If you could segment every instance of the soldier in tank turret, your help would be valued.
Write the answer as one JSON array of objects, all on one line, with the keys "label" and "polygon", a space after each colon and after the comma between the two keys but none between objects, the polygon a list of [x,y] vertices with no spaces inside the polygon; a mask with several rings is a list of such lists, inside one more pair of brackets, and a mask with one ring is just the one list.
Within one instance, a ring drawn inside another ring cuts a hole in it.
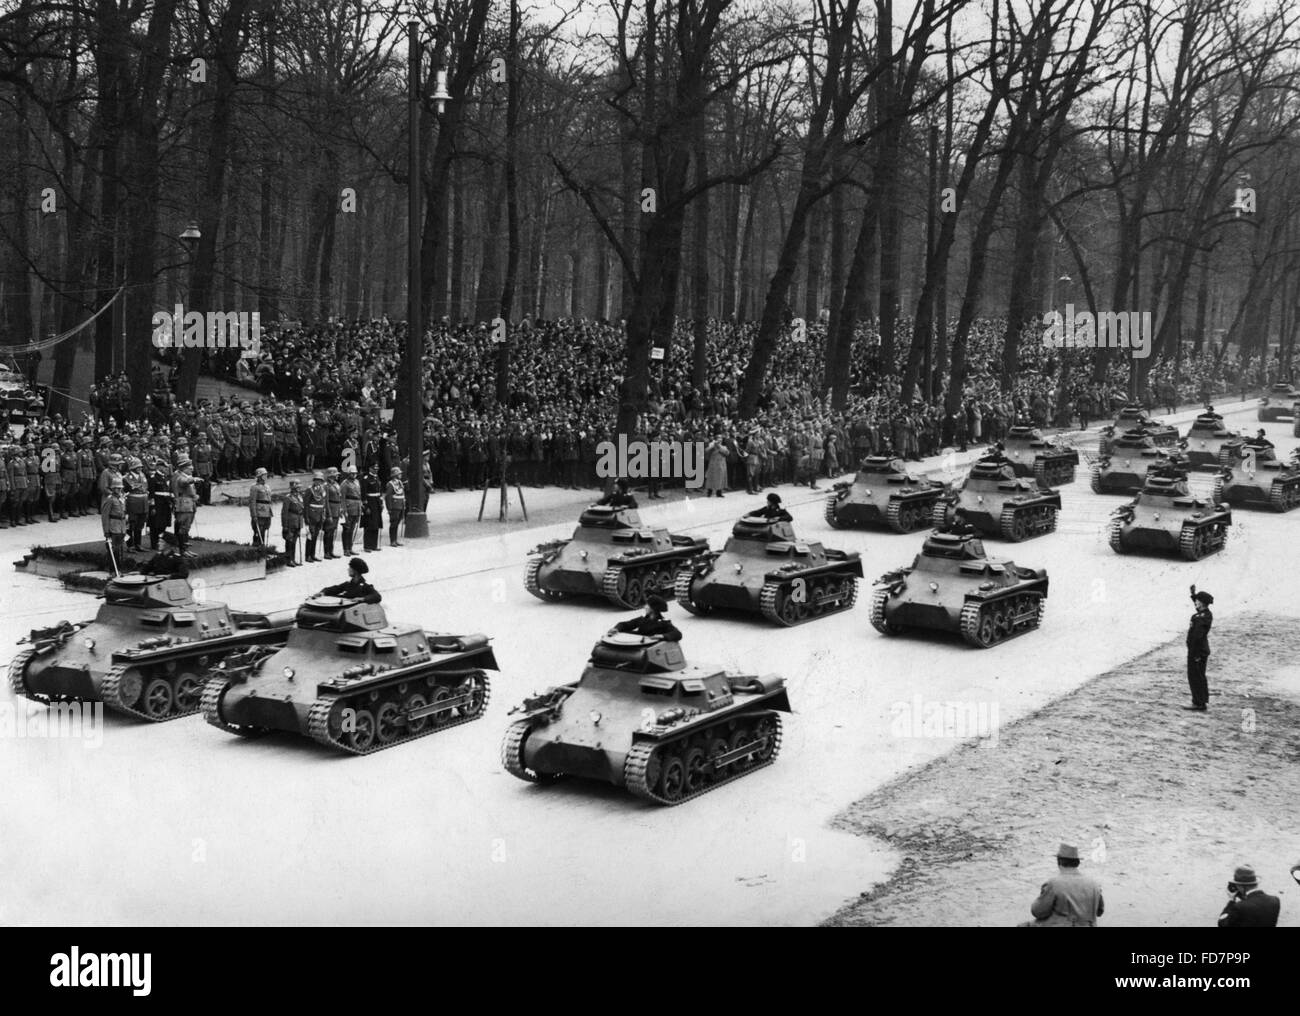
[{"label": "soldier in tank turret", "polygon": [[665,641],[679,642],[682,638],[681,633],[665,616],[668,608],[665,600],[660,596],[653,594],[647,597],[645,612],[640,616],[616,624],[612,631],[660,638]]},{"label": "soldier in tank turret", "polygon": [[780,497],[777,493],[773,492],[767,495],[766,502],[762,507],[747,514],[766,519],[770,521],[777,521],[792,522],[793,518],[782,506]]},{"label": "soldier in tank turret", "polygon": [[348,565],[348,578],[345,582],[323,588],[320,595],[334,596],[372,604],[380,603],[383,597],[364,577],[368,572],[368,564],[360,557],[352,557]]},{"label": "soldier in tank turret", "polygon": [[634,496],[629,493],[627,479],[619,478],[615,484],[615,491],[596,502],[599,505],[612,507],[617,509],[622,508],[629,508],[636,509],[638,504]]},{"label": "soldier in tank turret", "polygon": [[161,535],[163,546],[162,550],[156,554],[141,568],[141,572],[147,575],[164,575],[173,577],[186,578],[189,574],[189,568],[183,557],[180,555],[176,535],[168,530]]}]

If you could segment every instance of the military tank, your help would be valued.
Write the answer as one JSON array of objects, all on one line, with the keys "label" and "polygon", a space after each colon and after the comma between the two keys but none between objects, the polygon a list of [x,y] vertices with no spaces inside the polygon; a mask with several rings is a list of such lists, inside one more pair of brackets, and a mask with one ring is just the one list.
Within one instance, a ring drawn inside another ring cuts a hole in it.
[{"label": "military tank", "polygon": [[792,626],[852,608],[857,598],[857,578],[864,576],[858,553],[824,548],[820,543],[799,541],[790,523],[747,514],[735,523],[730,537],[721,553],[708,551],[677,571],[674,593],[678,603],[693,614],[705,615],[718,608],[761,613],[768,621],[785,626]]},{"label": "military tank", "polygon": [[1149,433],[1157,446],[1166,447],[1177,445],[1181,436],[1175,426],[1157,423],[1138,405],[1126,405],[1119,410],[1114,421],[1109,425],[1101,430],[1099,440],[1099,455],[1109,454],[1109,442],[1123,434],[1136,428],[1141,428]]},{"label": "military tank", "polygon": [[575,595],[602,596],[622,608],[642,607],[648,594],[672,591],[676,568],[708,549],[707,541],[644,526],[636,509],[592,505],[583,511],[572,538],[547,542],[532,549],[525,573],[525,589],[542,600],[559,600]]},{"label": "military tank", "polygon": [[1092,492],[1100,494],[1121,494],[1132,495],[1143,486],[1148,469],[1152,466],[1167,459],[1167,449],[1157,446],[1149,433],[1140,427],[1119,436],[1111,443],[1108,453],[1092,464],[1090,474],[1090,485]]},{"label": "military tank", "polygon": [[508,727],[502,745],[502,762],[507,771],[523,781],[546,784],[564,775],[600,780],[625,788],[639,798],[666,806],[680,804],[773,763],[781,744],[781,712],[791,712],[784,680],[778,675],[733,674],[711,664],[687,664],[680,643],[634,634],[610,633],[597,642],[580,680],[526,699],[515,711],[523,714]]},{"label": "military tank", "polygon": [[934,504],[946,488],[945,484],[910,475],[902,459],[891,456],[868,456],[862,462],[853,482],[840,481],[834,484],[834,489],[825,502],[824,517],[833,528],[876,526],[886,525],[897,533],[909,533],[929,526]]},{"label": "military tank", "polygon": [[1047,441],[1036,428],[1024,425],[1017,425],[1010,428],[1002,441],[1005,456],[1012,463],[1016,476],[1034,478],[1040,487],[1051,488],[1073,482],[1079,459],[1077,450]]},{"label": "military tank", "polygon": [[1281,513],[1289,511],[1300,504],[1300,460],[1296,457],[1285,463],[1277,459],[1273,447],[1247,446],[1254,453],[1253,460],[1239,458],[1230,465],[1226,466],[1216,479],[1212,496],[1214,502],[1236,507],[1265,508]]},{"label": "military tank", "polygon": [[1198,500],[1189,495],[1185,472],[1177,469],[1153,470],[1148,471],[1143,487],[1132,502],[1116,509],[1109,525],[1109,544],[1115,552],[1149,551],[1180,554],[1186,560],[1197,560],[1224,549],[1232,519],[1228,505]]},{"label": "military tank", "polygon": [[1243,440],[1240,434],[1226,428],[1222,416],[1207,406],[1205,411],[1197,416],[1183,441],[1190,469],[1217,469],[1236,460]]},{"label": "military tank", "polygon": [[1300,393],[1288,382],[1273,383],[1259,402],[1256,418],[1261,422],[1272,421],[1284,416],[1293,416],[1295,404],[1300,397]]},{"label": "military tank", "polygon": [[970,645],[984,649],[1039,628],[1043,620],[1049,580],[1045,570],[1019,567],[1012,561],[987,557],[982,542],[974,532],[932,531],[911,566],[887,573],[877,581],[871,601],[871,624],[884,635],[900,635],[913,628],[959,634]]},{"label": "military tank", "polygon": [[960,508],[969,523],[984,535],[1016,542],[1055,531],[1062,500],[1058,491],[1041,489],[1036,481],[1017,476],[1014,465],[999,455],[982,457],[973,464],[966,478],[957,489],[935,504],[932,519],[933,527],[944,529]]},{"label": "military tank", "polygon": [[104,601],[93,620],[79,622],[63,621],[51,627],[34,629],[19,643],[31,646],[15,655],[9,666],[9,683],[14,694],[45,704],[64,701],[102,701],[107,709],[150,721],[163,721],[198,712],[205,671],[219,661],[248,647],[284,644],[292,623],[292,611],[272,614],[232,611],[223,603],[196,600],[188,579],[127,573],[108,581],[103,594]]},{"label": "military tank", "polygon": [[390,624],[381,605],[319,594],[299,606],[294,625],[283,647],[254,647],[219,664],[203,688],[202,707],[206,722],[235,735],[258,736],[277,730],[300,733],[330,747],[360,756],[480,718],[490,697],[490,683],[484,670],[499,670],[487,636],[433,633],[411,624]]}]

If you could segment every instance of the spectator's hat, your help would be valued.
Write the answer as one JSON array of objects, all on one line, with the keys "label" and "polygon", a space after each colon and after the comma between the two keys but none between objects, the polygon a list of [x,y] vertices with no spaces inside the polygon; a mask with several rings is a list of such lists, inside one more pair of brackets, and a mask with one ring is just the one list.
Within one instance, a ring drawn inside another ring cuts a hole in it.
[{"label": "spectator's hat", "polygon": [[300,485],[297,480],[290,480],[289,487],[291,491],[298,490]]},{"label": "spectator's hat", "polygon": [[369,569],[365,560],[359,557],[352,557],[348,563],[349,570],[355,571],[359,574],[367,574]]},{"label": "spectator's hat", "polygon": [[120,464],[123,460],[123,456],[119,453],[115,452],[109,455],[109,460],[110,464]]},{"label": "spectator's hat", "polygon": [[259,467],[255,472],[255,479],[264,477],[268,476],[266,468]]},{"label": "spectator's hat", "polygon": [[1209,593],[1205,591],[1199,591],[1194,595],[1194,599],[1208,606],[1214,602],[1214,597]]},{"label": "spectator's hat", "polygon": [[653,594],[647,597],[646,602],[650,608],[658,613],[662,614],[667,612],[668,605],[664,598],[656,594]]},{"label": "spectator's hat", "polygon": [[390,470],[390,475],[396,477],[401,477],[401,469],[397,467],[392,467]]},{"label": "spectator's hat", "polygon": [[1235,868],[1232,880],[1233,884],[1242,887],[1249,887],[1258,885],[1258,879],[1253,867],[1246,865],[1242,865]]},{"label": "spectator's hat", "polygon": [[1078,847],[1061,843],[1056,854],[1058,860],[1063,859],[1079,861],[1080,857]]},{"label": "spectator's hat", "polygon": [[133,458],[130,459],[128,464],[130,469],[138,469],[142,468],[142,461],[138,458]]}]

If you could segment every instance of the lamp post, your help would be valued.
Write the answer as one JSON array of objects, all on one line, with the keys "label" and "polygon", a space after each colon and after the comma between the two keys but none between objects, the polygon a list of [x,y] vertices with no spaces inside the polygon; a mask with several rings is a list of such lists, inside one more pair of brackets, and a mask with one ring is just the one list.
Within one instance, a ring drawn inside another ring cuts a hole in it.
[{"label": "lamp post", "polygon": [[[419,24],[413,9],[408,11],[408,106],[410,141],[408,175],[408,326],[405,354],[407,415],[408,477],[408,508],[405,518],[406,539],[428,537],[428,525],[424,505],[423,456],[424,429],[423,406],[423,357],[424,347],[421,278],[422,157],[420,127],[421,113]],[[445,71],[438,70],[434,100],[441,115],[448,97]]]}]

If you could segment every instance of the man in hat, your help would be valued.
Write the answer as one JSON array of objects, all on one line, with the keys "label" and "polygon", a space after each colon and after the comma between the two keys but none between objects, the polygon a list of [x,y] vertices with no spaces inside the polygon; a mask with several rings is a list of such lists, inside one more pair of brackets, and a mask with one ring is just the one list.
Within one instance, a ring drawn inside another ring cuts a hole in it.
[{"label": "man in hat", "polygon": [[311,563],[317,562],[316,552],[320,532],[325,520],[325,514],[327,502],[324,473],[315,472],[310,486],[303,496],[304,515],[308,530],[305,561]]},{"label": "man in hat", "polygon": [[1057,854],[1058,874],[1043,884],[1039,896],[1030,907],[1035,920],[1020,926],[1026,927],[1096,927],[1096,921],[1104,914],[1104,902],[1100,885],[1096,880],[1079,871],[1080,857],[1077,847],[1061,843]]},{"label": "man in hat", "polygon": [[361,485],[357,480],[355,467],[349,467],[345,472],[345,478],[340,485],[343,501],[342,547],[344,556],[352,556],[355,533],[361,518],[363,502]]},{"label": "man in hat", "polygon": [[1266,893],[1261,889],[1254,868],[1244,865],[1236,868],[1227,888],[1231,897],[1218,918],[1217,927],[1276,927],[1280,910],[1280,901],[1278,897]]},{"label": "man in hat", "polygon": [[371,459],[367,468],[367,474],[362,483],[364,510],[362,518],[363,540],[363,552],[379,552],[378,540],[382,522],[384,487],[379,476],[379,462]]},{"label": "man in hat", "polygon": [[288,492],[283,499],[281,509],[281,524],[288,566],[293,567],[300,566],[296,559],[297,551],[297,542],[301,531],[304,515],[304,505],[298,481],[291,480]]},{"label": "man in hat", "polygon": [[264,546],[267,542],[267,538],[273,515],[271,492],[267,484],[268,473],[264,467],[256,468],[254,483],[250,486],[249,497],[250,521],[253,533],[253,546]]},{"label": "man in hat", "polygon": [[160,536],[171,526],[173,499],[171,485],[171,473],[162,457],[157,457],[152,460],[147,482],[150,504],[148,526],[151,550],[158,551]]},{"label": "man in hat", "polygon": [[121,476],[111,479],[108,491],[101,506],[102,528],[106,541],[109,546],[115,572],[120,572],[124,565],[126,522],[126,507],[122,496],[124,487]]},{"label": "man in hat", "polygon": [[59,482],[60,494],[57,509],[61,517],[69,517],[76,514],[76,503],[79,491],[77,467],[78,463],[73,440],[66,438],[60,442],[59,463]]},{"label": "man in hat", "polygon": [[177,540],[175,534],[165,531],[162,535],[163,549],[151,557],[140,570],[145,574],[156,575],[165,575],[175,577],[186,578],[189,574],[189,568],[184,559],[178,552]]},{"label": "man in hat", "polygon": [[43,487],[41,475],[41,460],[34,442],[29,439],[25,445],[25,465],[27,477],[27,488],[24,509],[29,523],[35,524],[36,520],[33,516],[37,513],[39,502]]},{"label": "man in hat", "polygon": [[183,557],[187,554],[190,536],[190,531],[194,521],[197,507],[197,493],[192,472],[192,463],[187,454],[178,458],[171,483],[173,498],[173,528],[177,538],[178,551]]},{"label": "man in hat", "polygon": [[382,596],[364,577],[368,572],[368,564],[360,557],[352,557],[348,565],[348,577],[345,582],[323,588],[321,594],[359,601],[364,603],[375,604],[381,602]]},{"label": "man in hat", "polygon": [[615,481],[615,491],[595,502],[599,505],[606,505],[617,509],[622,508],[637,508],[638,504],[634,496],[629,493],[627,479],[620,478]]},{"label": "man in hat", "polygon": [[765,505],[759,509],[746,514],[776,521],[793,522],[792,516],[782,506],[780,497],[776,492],[767,493]]},{"label": "man in hat", "polygon": [[77,452],[78,470],[78,483],[77,516],[89,515],[94,500],[93,493],[97,472],[91,438],[83,435]]},{"label": "man in hat", "polygon": [[680,641],[682,636],[679,630],[665,617],[668,607],[664,598],[656,594],[652,594],[646,598],[645,610],[642,615],[616,624],[611,631],[657,637],[667,641]]},{"label": "man in hat", "polygon": [[323,531],[324,535],[325,559],[333,559],[339,557],[334,552],[334,542],[338,526],[344,510],[344,500],[339,480],[339,470],[335,467],[330,467],[326,472],[325,490],[326,494],[326,507]]},{"label": "man in hat", "polygon": [[1195,605],[1195,612],[1191,617],[1187,636],[1188,658],[1188,680],[1193,704],[1183,708],[1193,711],[1207,711],[1209,694],[1206,669],[1210,652],[1208,636],[1214,618],[1209,608],[1215,599],[1206,591],[1197,592],[1194,583],[1191,587],[1191,597]]},{"label": "man in hat", "polygon": [[406,510],[406,497],[400,468],[394,466],[390,471],[390,479],[385,487],[384,496],[385,506],[389,514],[389,524],[390,546],[396,547],[402,545],[397,541],[398,530]]},{"label": "man in hat", "polygon": [[123,478],[126,491],[126,503],[127,525],[129,536],[129,549],[139,552],[143,550],[141,543],[142,536],[149,513],[149,503],[148,482],[143,472],[141,459],[133,458],[128,462],[129,470]]},{"label": "man in hat", "polygon": [[16,527],[29,524],[25,518],[25,508],[27,479],[25,458],[20,447],[13,444],[6,453],[7,471],[9,476],[10,496],[9,508],[12,525]]}]

